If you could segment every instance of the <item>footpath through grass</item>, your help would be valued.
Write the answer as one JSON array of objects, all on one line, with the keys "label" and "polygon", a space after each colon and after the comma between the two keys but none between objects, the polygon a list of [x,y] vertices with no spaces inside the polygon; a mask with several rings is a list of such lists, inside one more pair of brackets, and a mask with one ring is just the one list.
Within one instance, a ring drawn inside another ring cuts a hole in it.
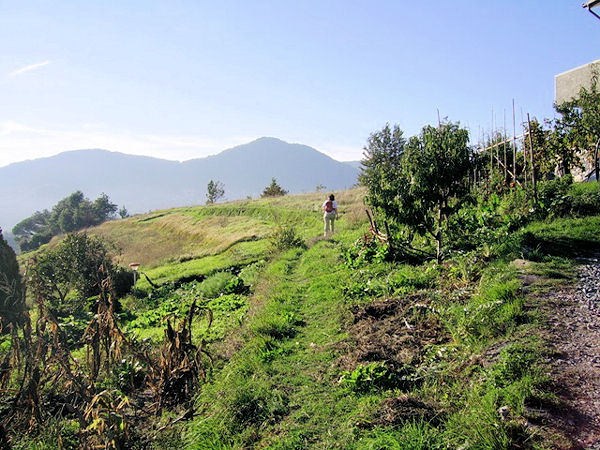
[{"label": "footpath through grass", "polygon": [[187,448],[419,448],[535,448],[543,445],[533,428],[527,428],[527,409],[554,401],[540,365],[544,352],[543,344],[535,335],[539,318],[522,294],[519,267],[505,262],[472,261],[470,271],[452,261],[445,265],[407,266],[374,261],[358,267],[343,263],[342,253],[358,235],[350,230],[330,240],[317,240],[310,249],[290,249],[272,262],[265,271],[231,359],[224,361],[210,382],[204,385],[197,399],[198,415],[184,430]]}]

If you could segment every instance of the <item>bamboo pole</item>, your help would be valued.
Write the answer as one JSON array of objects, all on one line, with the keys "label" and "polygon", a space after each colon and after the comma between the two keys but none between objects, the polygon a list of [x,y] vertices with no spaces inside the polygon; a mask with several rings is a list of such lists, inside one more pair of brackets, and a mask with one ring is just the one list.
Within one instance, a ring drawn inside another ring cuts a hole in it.
[{"label": "bamboo pole", "polygon": [[508,179],[507,168],[507,159],[506,138],[506,110],[504,110],[503,124],[504,138],[503,150],[504,162],[504,181],[506,184]]},{"label": "bamboo pole", "polygon": [[531,173],[533,189],[534,197],[535,202],[537,203],[537,194],[536,177],[535,172],[534,155],[533,138],[532,140],[531,125],[530,115],[531,114],[527,113],[527,119],[528,123],[530,151],[531,169]]},{"label": "bamboo pole", "polygon": [[[526,187],[528,178],[527,169],[527,148],[525,144],[525,137],[523,137],[523,146],[522,144],[523,152],[523,167],[524,183],[523,183]],[[521,126],[524,128],[523,112],[521,108]],[[525,136],[525,133],[523,133],[523,136]]]},{"label": "bamboo pole", "polygon": [[[514,174],[507,168],[508,173],[512,176],[514,176]],[[500,160],[499,163],[503,168],[505,167],[503,163]],[[516,184],[519,184],[517,185],[521,186],[521,183],[517,180],[515,180]]]},{"label": "bamboo pole", "polygon": [[516,134],[516,130],[515,111],[514,98],[512,101],[512,107],[513,129],[513,164],[514,180],[512,181],[516,182],[517,180],[517,175],[516,154],[516,138],[517,140]]}]

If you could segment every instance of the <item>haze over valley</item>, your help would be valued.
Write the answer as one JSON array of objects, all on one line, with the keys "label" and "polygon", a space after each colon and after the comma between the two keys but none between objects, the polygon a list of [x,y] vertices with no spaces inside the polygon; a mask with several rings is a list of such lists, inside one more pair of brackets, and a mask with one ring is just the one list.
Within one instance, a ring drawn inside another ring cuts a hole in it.
[{"label": "haze over valley", "polygon": [[258,196],[274,177],[280,185],[291,193],[314,192],[319,185],[328,190],[349,188],[357,183],[358,163],[339,162],[313,148],[299,144],[290,144],[278,139],[265,137],[224,151],[217,155],[181,162],[142,156],[136,156],[99,149],[70,151],[51,157],[16,163],[0,168],[0,226],[8,231],[17,223],[39,210],[49,209],[59,200],[78,189],[92,199],[105,192],[113,203],[126,207],[130,213],[146,212],[150,210],[179,206],[203,204],[206,200],[207,185],[210,180],[219,181],[224,184],[225,194],[223,200],[233,200]]}]

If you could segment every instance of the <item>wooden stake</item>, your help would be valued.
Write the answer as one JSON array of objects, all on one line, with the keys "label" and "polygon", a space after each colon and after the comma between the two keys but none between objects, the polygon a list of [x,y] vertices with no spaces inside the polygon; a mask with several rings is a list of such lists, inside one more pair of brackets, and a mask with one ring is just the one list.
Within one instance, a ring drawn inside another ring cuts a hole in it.
[{"label": "wooden stake", "polygon": [[537,203],[537,196],[536,177],[535,173],[534,154],[534,150],[531,129],[531,125],[530,116],[527,112],[528,127],[529,133],[530,154],[531,166],[531,172],[533,188],[535,202]]},{"label": "wooden stake", "polygon": [[508,179],[507,172],[507,159],[506,138],[506,112],[504,109],[504,118],[503,122],[504,138],[503,148],[504,158],[504,181],[506,184]]},{"label": "wooden stake", "polygon": [[513,169],[514,177],[513,181],[516,182],[517,178],[516,152],[516,128],[515,115],[515,111],[514,98],[512,101],[512,106],[513,128]]}]

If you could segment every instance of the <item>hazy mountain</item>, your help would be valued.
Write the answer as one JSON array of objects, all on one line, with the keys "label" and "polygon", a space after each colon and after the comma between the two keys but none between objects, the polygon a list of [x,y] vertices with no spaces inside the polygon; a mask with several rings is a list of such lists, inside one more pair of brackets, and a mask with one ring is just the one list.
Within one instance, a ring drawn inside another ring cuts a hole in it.
[{"label": "hazy mountain", "polygon": [[360,170],[361,166],[361,161],[345,161],[344,163],[358,170]]},{"label": "hazy mountain", "polygon": [[0,226],[8,231],[17,223],[38,210],[49,209],[58,201],[78,189],[92,200],[105,192],[113,202],[126,207],[130,213],[145,212],[150,210],[177,206],[203,204],[206,200],[206,186],[211,179],[225,183],[225,199],[230,200],[258,196],[274,176],[282,187],[291,193],[314,192],[317,185],[322,184],[329,190],[348,188],[356,183],[358,170],[347,163],[338,162],[310,147],[298,144],[290,144],[275,138],[261,138],[250,143],[232,148],[210,157],[179,162],[94,149],[65,152],[52,157],[21,162],[0,168]]}]

